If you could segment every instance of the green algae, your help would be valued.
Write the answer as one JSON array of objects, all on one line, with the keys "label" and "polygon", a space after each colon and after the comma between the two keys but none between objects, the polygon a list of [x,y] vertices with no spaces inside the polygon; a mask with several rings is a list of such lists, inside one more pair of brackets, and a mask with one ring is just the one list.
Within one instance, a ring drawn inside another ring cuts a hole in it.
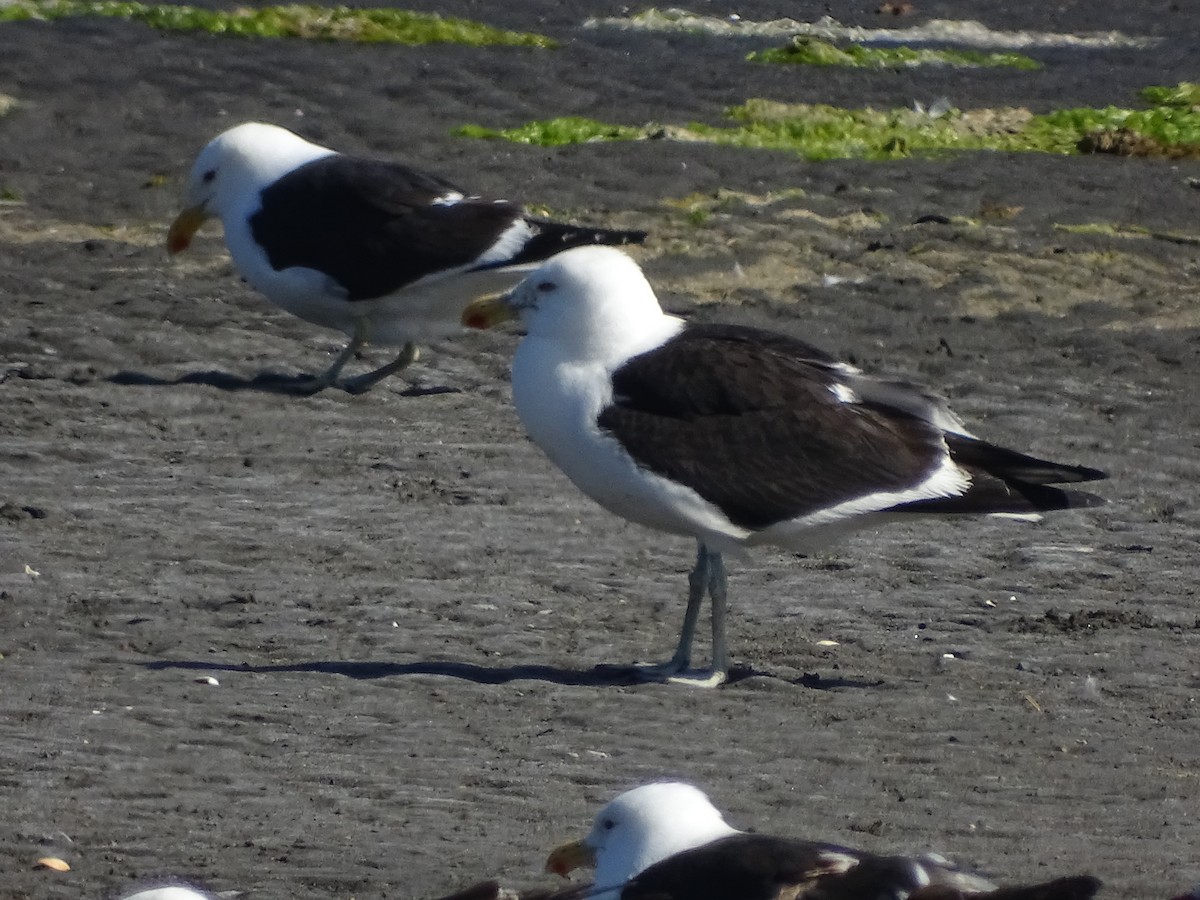
[{"label": "green algae", "polygon": [[714,193],[695,193],[679,198],[668,198],[663,201],[666,206],[681,213],[684,220],[690,224],[698,226],[705,224],[713,215],[737,209],[760,209],[779,205],[805,198],[808,194],[801,188],[789,188],[758,195],[719,187]]},{"label": "green algae", "polygon": [[508,130],[469,125],[456,129],[456,135],[546,146],[602,141],[660,139],[792,152],[810,160],[845,158],[884,160],[967,151],[1033,152],[1075,154],[1104,148],[1096,135],[1133,133],[1152,143],[1162,152],[1133,155],[1191,155],[1191,147],[1200,145],[1200,108],[1176,99],[1189,96],[1186,83],[1175,88],[1147,89],[1143,96],[1166,97],[1170,102],[1139,110],[1116,107],[1063,109],[1038,116],[1023,108],[951,110],[935,115],[920,109],[851,109],[819,104],[788,104],[754,98],[726,111],[730,125],[648,123],[641,125],[621,125],[574,117],[530,122]]},{"label": "green algae", "polygon": [[475,46],[519,46],[550,48],[558,45],[552,39],[539,35],[501,30],[473,21],[387,8],[324,7],[296,4],[218,11],[183,5],[151,4],[121,0],[17,0],[0,6],[0,22],[32,20],[53,21],[67,17],[94,16],[137,21],[164,31],[198,31],[245,38],[284,37],[318,40],[415,45],[447,43]]},{"label": "green algae", "polygon": [[549,120],[536,121],[509,129],[493,129],[471,124],[460,126],[454,130],[454,135],[479,139],[501,139],[516,143],[544,146],[559,146],[600,141],[637,140],[647,136],[646,132],[651,126],[635,127],[607,124],[581,117],[563,117]]},{"label": "green algae", "polygon": [[908,68],[922,66],[945,66],[959,68],[1005,67],[1023,70],[1036,70],[1043,66],[1033,58],[1017,53],[990,53],[972,50],[916,48],[906,46],[878,47],[854,43],[842,47],[814,37],[798,36],[786,47],[751,52],[746,60],[763,63],[850,67],[871,69]]},{"label": "green algae", "polygon": [[773,104],[768,101],[752,100],[727,112],[735,124],[727,127],[698,123],[680,126],[666,126],[656,123],[639,126],[624,126],[576,118],[535,121],[510,129],[491,129],[465,125],[454,132],[460,136],[503,140],[541,146],[600,141],[658,139],[794,152],[811,160],[842,158],[891,159],[946,150],[989,149],[1002,137],[968,133],[956,127],[957,118],[946,116],[936,119],[907,110],[847,109],[823,105]]},{"label": "green algae", "polygon": [[1193,107],[1200,107],[1200,83],[1182,82],[1174,87],[1160,86],[1151,86],[1143,89],[1140,93],[1143,100],[1152,106]]}]

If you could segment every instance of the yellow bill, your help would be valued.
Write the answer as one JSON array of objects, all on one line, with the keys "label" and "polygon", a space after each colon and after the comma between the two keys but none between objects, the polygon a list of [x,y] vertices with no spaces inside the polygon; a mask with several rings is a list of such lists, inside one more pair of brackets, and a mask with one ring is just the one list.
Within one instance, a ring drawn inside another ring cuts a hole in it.
[{"label": "yellow bill", "polygon": [[494,294],[480,297],[469,304],[464,310],[461,317],[461,323],[466,327],[474,329],[485,330],[516,318],[516,314],[508,302],[508,294]]},{"label": "yellow bill", "polygon": [[557,847],[550,853],[545,866],[547,872],[553,873],[565,877],[578,868],[595,867],[595,852],[580,839]]},{"label": "yellow bill", "polygon": [[167,239],[167,248],[169,253],[175,254],[188,248],[194,235],[209,217],[204,207],[200,205],[187,208],[182,211],[171,224]]}]

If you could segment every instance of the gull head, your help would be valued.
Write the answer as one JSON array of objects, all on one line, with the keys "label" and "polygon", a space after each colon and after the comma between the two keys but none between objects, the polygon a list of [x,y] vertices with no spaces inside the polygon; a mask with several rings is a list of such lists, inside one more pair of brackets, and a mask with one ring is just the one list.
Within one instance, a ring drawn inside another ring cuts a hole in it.
[{"label": "gull head", "polygon": [[185,186],[183,208],[170,227],[167,240],[168,251],[173,254],[188,248],[195,233],[209,219],[248,214],[258,207],[261,189],[298,166],[333,152],[307,141],[287,129],[266,123],[250,122],[233,127],[214,138],[201,150],[191,169]]},{"label": "gull head", "polygon": [[677,782],[660,782],[637,787],[620,795],[600,810],[588,835],[581,840],[563,845],[553,851],[547,862],[547,870],[562,875],[585,865],[594,865],[596,888],[616,888],[648,867],[672,855],[735,833],[701,790],[689,784]]},{"label": "gull head", "polygon": [[471,328],[488,328],[507,320],[520,319],[530,339],[551,341],[575,351],[572,355],[580,358],[613,355],[626,357],[659,344],[678,331],[681,321],[664,313],[652,289],[636,262],[623,251],[603,245],[569,249],[548,260],[507,293],[480,298],[463,310],[462,323]]}]

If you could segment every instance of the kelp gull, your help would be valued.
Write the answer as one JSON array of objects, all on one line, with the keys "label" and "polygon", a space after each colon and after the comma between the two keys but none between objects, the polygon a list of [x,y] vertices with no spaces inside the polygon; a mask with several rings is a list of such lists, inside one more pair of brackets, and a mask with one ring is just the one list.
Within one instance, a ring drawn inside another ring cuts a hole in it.
[{"label": "kelp gull", "polygon": [[598,813],[588,837],[554,849],[547,862],[547,870],[564,876],[580,866],[595,866],[592,900],[817,900],[951,900],[968,897],[992,900],[1088,900],[1100,888],[1100,881],[1089,876],[1067,877],[1035,885],[999,888],[984,878],[964,872],[934,853],[915,857],[875,855],[833,844],[739,832],[728,825],[704,793],[690,784],[668,782],[645,785],[621,794]]},{"label": "kelp gull", "polygon": [[351,342],[324,373],[297,389],[316,391],[334,384],[345,363],[367,342],[403,347],[395,361],[342,384],[349,391],[360,392],[417,359],[416,342],[457,332],[462,309],[477,292],[511,287],[520,272],[564,249],[585,244],[641,243],[645,232],[609,230],[569,225],[531,216],[517,203],[468,195],[445,180],[398,163],[348,156],[309,142],[287,129],[264,123],[245,123],[221,133],[201,151],[187,180],[184,209],[170,227],[167,244],[170,253],[183,251],[206,218],[217,217],[223,224],[226,243],[237,270],[272,302],[308,322],[347,333]]},{"label": "kelp gull", "polygon": [[[518,316],[527,330],[512,363],[513,402],[530,436],[581,490],[610,511],[651,528],[695,537],[699,548],[678,648],[667,665],[645,669],[648,675],[710,686],[722,683],[727,675],[725,552],[765,543],[807,553],[853,530],[914,514],[1023,514],[1103,503],[1099,497],[1049,486],[1105,478],[1099,470],[1042,460],[978,440],[942,402],[910,385],[876,379],[790,336],[743,326],[689,323],[664,313],[639,267],[625,253],[609,248],[579,248],[555,256],[504,296],[479,299],[464,311],[463,323],[481,329]],[[689,673],[692,639],[704,594],[712,597],[712,669]]]}]

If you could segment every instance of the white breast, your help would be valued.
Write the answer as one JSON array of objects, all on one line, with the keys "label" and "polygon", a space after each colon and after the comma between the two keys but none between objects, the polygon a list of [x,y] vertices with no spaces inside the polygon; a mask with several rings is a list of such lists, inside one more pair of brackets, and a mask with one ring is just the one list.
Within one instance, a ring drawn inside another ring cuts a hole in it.
[{"label": "white breast", "polygon": [[529,336],[519,346],[513,365],[514,405],[531,438],[581,491],[615,514],[654,529],[703,539],[714,549],[728,549],[741,543],[751,533],[732,524],[721,512],[694,491],[639,467],[616,439],[600,430],[596,419],[612,398],[610,373],[602,363],[566,361],[556,357],[554,343]]}]

